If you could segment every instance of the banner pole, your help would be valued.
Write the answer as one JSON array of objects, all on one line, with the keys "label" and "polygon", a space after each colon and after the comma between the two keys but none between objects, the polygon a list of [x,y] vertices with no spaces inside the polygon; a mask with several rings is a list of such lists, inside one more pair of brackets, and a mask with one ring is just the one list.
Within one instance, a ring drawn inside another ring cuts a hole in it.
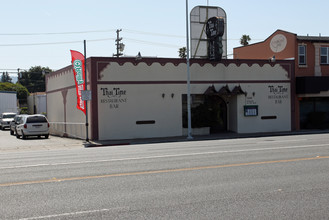
[{"label": "banner pole", "polygon": [[[87,89],[87,85],[88,87],[87,80],[87,65],[86,48],[86,40],[84,40],[84,67],[85,73],[84,71],[85,81],[85,92]],[[87,106],[88,101],[86,99],[85,101],[86,117],[86,124],[85,122],[86,128],[86,142],[89,142],[88,127],[89,126],[88,119],[88,104]]]}]

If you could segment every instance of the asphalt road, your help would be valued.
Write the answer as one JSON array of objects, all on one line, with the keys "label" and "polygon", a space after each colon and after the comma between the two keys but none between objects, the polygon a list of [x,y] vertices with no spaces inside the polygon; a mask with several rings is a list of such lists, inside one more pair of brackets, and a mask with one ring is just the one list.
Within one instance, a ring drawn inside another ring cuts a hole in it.
[{"label": "asphalt road", "polygon": [[91,148],[79,148],[36,151],[0,152],[0,219],[181,219],[329,219],[329,134],[311,135],[285,136],[220,140],[200,141]]}]

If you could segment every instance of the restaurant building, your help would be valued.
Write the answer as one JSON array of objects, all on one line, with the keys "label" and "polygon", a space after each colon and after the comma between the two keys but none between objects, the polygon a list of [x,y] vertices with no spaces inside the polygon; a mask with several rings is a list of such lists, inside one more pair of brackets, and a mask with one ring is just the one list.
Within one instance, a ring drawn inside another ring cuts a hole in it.
[{"label": "restaurant building", "polygon": [[[149,58],[136,59],[130,58],[91,57],[87,59],[87,89],[91,91],[91,99],[88,103],[88,131],[90,140],[114,140],[182,136],[186,135],[187,119],[187,68],[185,59]],[[295,99],[294,68],[294,62],[289,60],[272,62],[268,60],[223,60],[219,62],[213,62],[203,59],[190,59],[191,89],[192,134],[196,135],[217,133],[229,131],[239,133],[248,133],[290,131],[294,123],[295,102],[290,101]],[[46,76],[47,113],[51,126],[51,133],[56,135],[82,138],[86,138],[86,118],[84,113],[76,108],[77,99],[72,66],[68,66]]]}]

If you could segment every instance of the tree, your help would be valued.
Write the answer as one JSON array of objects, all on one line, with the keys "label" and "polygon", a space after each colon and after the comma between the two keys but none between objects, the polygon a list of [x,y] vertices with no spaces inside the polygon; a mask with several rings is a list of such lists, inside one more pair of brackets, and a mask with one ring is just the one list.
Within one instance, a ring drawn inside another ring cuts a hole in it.
[{"label": "tree", "polygon": [[0,91],[17,91],[14,89],[14,85],[13,83],[5,82],[0,82]]},{"label": "tree", "polygon": [[250,45],[249,44],[249,42],[251,39],[249,35],[243,35],[240,39],[240,44],[244,46]]},{"label": "tree", "polygon": [[15,84],[7,82],[3,82],[5,83],[0,83],[0,91],[16,91],[17,95],[17,99],[18,99],[20,104],[23,104],[27,102],[27,97],[29,96],[29,92],[28,92],[27,88],[18,83]]},{"label": "tree", "polygon": [[12,82],[12,78],[9,76],[8,72],[3,72],[1,78],[1,82]]},{"label": "tree", "polygon": [[26,87],[25,87],[19,83],[16,83],[14,87],[14,88],[17,93],[17,99],[18,99],[20,104],[28,103],[27,102],[27,97],[29,96],[29,92]]},{"label": "tree", "polygon": [[53,71],[51,69],[47,67],[35,66],[36,67],[32,67],[27,71],[21,72],[19,77],[19,81],[22,85],[26,87],[30,93],[40,92],[44,92],[45,90],[45,75]]},{"label": "tree", "polygon": [[186,47],[179,48],[179,52],[178,50],[179,56],[181,58],[186,58],[187,56],[187,51]]}]

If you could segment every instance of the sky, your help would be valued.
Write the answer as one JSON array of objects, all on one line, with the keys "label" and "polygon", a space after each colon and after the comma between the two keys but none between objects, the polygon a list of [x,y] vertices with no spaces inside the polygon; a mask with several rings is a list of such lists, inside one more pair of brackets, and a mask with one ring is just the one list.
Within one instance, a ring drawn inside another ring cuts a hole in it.
[{"label": "sky", "polygon": [[[37,66],[48,67],[53,70],[61,69],[71,64],[70,50],[76,50],[83,53],[84,48],[83,41],[87,41],[87,57],[95,56],[106,57],[111,57],[116,51],[115,41],[117,29],[122,29],[120,36],[125,45],[124,56],[135,56],[140,52],[142,56],[157,57],[178,58],[178,48],[186,46],[186,0],[168,0],[164,1],[150,0],[56,0],[0,0],[1,13],[0,26],[0,73],[7,70],[13,77],[18,68],[27,71],[30,67]],[[276,0],[271,2],[256,0],[188,0],[189,12],[196,6],[219,6],[227,12],[228,55],[233,53],[233,48],[240,46],[239,40],[244,33],[251,37],[251,43],[263,41],[278,29],[302,35],[319,36],[329,36],[328,17],[329,0]]]}]

